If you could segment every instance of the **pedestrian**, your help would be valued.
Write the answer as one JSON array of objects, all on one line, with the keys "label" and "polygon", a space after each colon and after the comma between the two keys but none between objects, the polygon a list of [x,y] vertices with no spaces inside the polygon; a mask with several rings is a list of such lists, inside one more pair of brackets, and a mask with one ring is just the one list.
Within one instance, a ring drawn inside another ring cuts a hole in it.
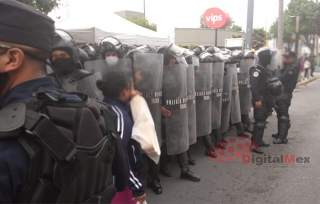
[{"label": "pedestrian", "polygon": [[275,144],[286,144],[288,141],[287,137],[290,126],[289,112],[289,108],[291,104],[292,96],[293,91],[296,86],[297,79],[299,74],[299,68],[295,63],[295,58],[296,54],[293,52],[289,51],[283,55],[283,62],[284,66],[279,77],[279,79],[283,85],[284,89],[284,94],[280,99],[276,101],[277,108],[276,109],[278,121],[278,133],[271,136],[275,137],[275,138],[273,142]]},{"label": "pedestrian", "polygon": [[104,97],[103,102],[110,104],[112,108],[112,112],[116,122],[118,131],[126,149],[127,149],[130,167],[130,181],[127,188],[123,192],[118,192],[114,199],[113,199],[112,203],[129,203],[142,202],[146,200],[146,193],[141,181],[139,177],[140,170],[143,164],[142,157],[142,152],[140,144],[135,140],[131,138],[132,134],[133,121],[132,116],[130,112],[129,103],[131,99],[138,91],[133,90],[130,80],[125,73],[121,68],[118,68],[108,72],[104,75],[103,80],[98,80],[97,83],[98,88],[103,92]]},{"label": "pedestrian", "polygon": [[305,80],[308,79],[309,79],[309,70],[311,67],[311,63],[309,58],[307,57],[306,56],[304,63],[304,69],[305,71],[304,76]]},{"label": "pedestrian", "polygon": [[318,66],[317,61],[316,63],[315,56],[313,55],[311,55],[309,59],[310,63],[310,65],[311,71],[310,69],[311,73],[310,71],[311,77],[314,77],[313,72],[314,74],[315,67]]},{"label": "pedestrian", "polygon": [[[55,36],[54,21],[39,11],[18,1],[6,0],[0,0],[0,125],[0,203],[99,203],[109,203],[114,196],[116,190],[124,190],[129,179],[129,172],[128,161],[120,139],[117,134],[114,123],[107,122],[112,120],[111,113],[106,106],[93,100],[89,104],[87,98],[82,94],[70,94],[63,91],[52,77],[46,77],[46,63],[51,51],[52,40]],[[114,174],[116,180],[112,179]]]}]

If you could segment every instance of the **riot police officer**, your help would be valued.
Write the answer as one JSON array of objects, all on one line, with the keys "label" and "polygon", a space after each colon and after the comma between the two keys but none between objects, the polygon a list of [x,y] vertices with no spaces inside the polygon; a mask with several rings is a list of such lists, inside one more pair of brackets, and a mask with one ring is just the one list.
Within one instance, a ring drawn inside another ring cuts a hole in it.
[{"label": "riot police officer", "polygon": [[[0,181],[1,185],[0,196],[0,203],[99,203],[110,203],[115,191],[113,180],[118,190],[123,190],[129,181],[128,161],[122,143],[115,129],[111,114],[107,107],[94,101],[87,105],[87,98],[81,94],[70,94],[62,91],[52,77],[46,77],[45,66],[51,51],[52,40],[55,34],[54,29],[54,22],[47,16],[33,8],[17,1],[7,0],[0,0],[0,125]],[[111,169],[116,178],[112,179]],[[104,172],[98,175],[97,172]]]},{"label": "riot police officer", "polygon": [[287,137],[288,133],[288,129],[290,128],[289,109],[293,95],[292,94],[294,89],[295,89],[297,81],[299,74],[299,69],[297,65],[295,63],[295,58],[296,54],[294,52],[288,51],[287,53],[283,54],[283,67],[280,74],[279,79],[282,83],[284,88],[284,93],[283,97],[282,97],[276,101],[276,109],[278,121],[278,134],[274,134],[273,137],[276,137],[273,142],[275,144],[286,144],[288,141]]},{"label": "riot police officer", "polygon": [[162,109],[163,121],[163,127],[162,132],[165,142],[162,147],[160,162],[160,172],[167,176],[171,177],[172,175],[167,167],[166,154],[171,155],[176,155],[178,160],[181,171],[180,178],[195,181],[200,181],[200,177],[191,171],[188,166],[188,158],[187,151],[189,148],[188,121],[187,103],[186,70],[187,63],[182,55],[183,53],[180,48],[172,44],[169,46],[163,46],[159,48],[158,53],[164,54],[163,84],[162,88],[163,92],[163,105]]},{"label": "riot police officer", "polygon": [[80,48],[82,49],[86,52],[88,56],[88,60],[97,60],[97,54],[95,49],[92,45],[88,44],[84,45]]},{"label": "riot police officer", "polygon": [[124,56],[124,49],[122,44],[118,39],[114,37],[109,36],[101,40],[100,44],[100,51],[103,59],[107,59],[105,60],[110,64],[116,64],[118,60],[116,59],[123,58]]},{"label": "riot police officer", "polygon": [[[155,128],[160,148],[162,144],[161,125],[161,119],[162,85],[163,59],[163,54],[160,54],[152,52],[148,49],[133,49],[128,52],[126,56],[132,60],[133,64],[133,78],[135,89],[141,92],[147,103],[152,117],[154,122]],[[147,183],[150,188],[157,194],[162,194],[162,187],[160,183],[159,174],[159,164],[155,163],[153,160],[148,157],[149,171],[149,176],[147,179]]]},{"label": "riot police officer", "polygon": [[261,147],[267,147],[270,145],[262,140],[264,132],[267,115],[267,97],[277,97],[281,95],[283,91],[282,84],[276,79],[272,79],[272,73],[278,68],[271,63],[275,57],[273,52],[269,48],[265,48],[258,51],[258,55],[259,61],[257,66],[253,70],[250,74],[250,80],[252,95],[252,100],[254,108],[254,116],[255,122],[252,135],[251,142],[250,150],[254,152],[259,154],[263,154]]}]

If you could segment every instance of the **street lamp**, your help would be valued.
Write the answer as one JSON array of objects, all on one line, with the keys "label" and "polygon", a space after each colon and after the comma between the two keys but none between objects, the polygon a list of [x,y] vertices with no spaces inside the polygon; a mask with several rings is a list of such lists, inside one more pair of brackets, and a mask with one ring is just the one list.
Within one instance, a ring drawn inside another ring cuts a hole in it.
[{"label": "street lamp", "polygon": [[296,59],[295,58],[297,64],[298,62],[298,55],[299,39],[299,26],[300,16],[289,16],[292,18],[296,18],[296,28],[295,41],[295,45]]}]

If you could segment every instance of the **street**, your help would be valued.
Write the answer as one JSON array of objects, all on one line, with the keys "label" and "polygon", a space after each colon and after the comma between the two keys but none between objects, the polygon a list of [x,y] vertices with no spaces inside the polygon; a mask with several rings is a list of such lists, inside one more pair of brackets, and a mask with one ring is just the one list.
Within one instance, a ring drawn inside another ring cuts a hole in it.
[{"label": "street", "polygon": [[[147,188],[147,203],[154,203],[258,203],[319,203],[320,197],[320,158],[319,149],[320,139],[319,135],[320,117],[319,115],[320,109],[319,103],[320,99],[320,79],[308,84],[297,87],[294,93],[292,104],[289,111],[291,122],[291,126],[288,137],[289,141],[288,145],[273,145],[271,134],[277,132],[277,122],[275,112],[268,120],[267,129],[265,129],[264,137],[264,141],[271,143],[271,147],[263,147],[264,155],[254,155],[248,151],[248,145],[249,139],[237,138],[235,132],[235,126],[228,134],[229,143],[226,151],[223,152],[217,151],[219,160],[214,160],[204,156],[204,147],[201,141],[190,148],[191,155],[197,162],[197,166],[190,166],[190,169],[201,176],[201,180],[199,183],[180,179],[180,170],[175,157],[172,157],[169,166],[172,171],[174,176],[170,178],[160,175],[161,184],[163,188],[163,195],[155,195],[150,188]],[[145,159],[144,169],[141,173],[144,178],[144,184],[146,187],[147,164]]]}]

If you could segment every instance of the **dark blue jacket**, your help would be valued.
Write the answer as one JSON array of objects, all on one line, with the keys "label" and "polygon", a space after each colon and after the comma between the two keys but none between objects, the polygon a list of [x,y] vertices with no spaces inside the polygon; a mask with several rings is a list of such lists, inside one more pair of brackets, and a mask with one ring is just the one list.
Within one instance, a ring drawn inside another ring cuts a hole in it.
[{"label": "dark blue jacket", "polygon": [[[0,139],[0,203],[9,203],[18,202],[21,193],[27,182],[29,175],[29,155],[19,143],[14,139]],[[20,101],[35,100],[33,93],[38,91],[40,87],[47,90],[61,90],[52,77],[45,77],[32,80],[19,84],[0,97],[0,109],[4,108],[7,105],[15,101]],[[124,172],[120,169],[125,169],[124,165],[127,159],[125,154],[119,153],[117,148],[112,168],[113,173],[116,177],[116,186],[119,190],[119,185],[123,189],[127,184],[128,172]],[[63,94],[68,102],[78,102],[83,101],[78,96],[65,93]]]},{"label": "dark blue jacket", "polygon": [[142,152],[141,148],[140,143],[135,140],[131,138],[132,134],[133,121],[132,116],[130,112],[130,109],[125,102],[119,100],[114,98],[106,97],[102,100],[112,106],[112,112],[114,116],[117,126],[117,130],[123,142],[125,147],[127,148],[130,165],[132,172],[130,172],[130,181],[128,186],[132,191],[133,197],[138,197],[144,195],[145,191],[140,180],[138,176],[139,171],[143,164],[142,157]]},{"label": "dark blue jacket", "polygon": [[266,100],[267,93],[266,90],[266,82],[268,78],[267,74],[266,74],[261,65],[259,65],[253,69],[250,74],[250,83],[252,95],[252,100],[253,102],[262,101]]}]

